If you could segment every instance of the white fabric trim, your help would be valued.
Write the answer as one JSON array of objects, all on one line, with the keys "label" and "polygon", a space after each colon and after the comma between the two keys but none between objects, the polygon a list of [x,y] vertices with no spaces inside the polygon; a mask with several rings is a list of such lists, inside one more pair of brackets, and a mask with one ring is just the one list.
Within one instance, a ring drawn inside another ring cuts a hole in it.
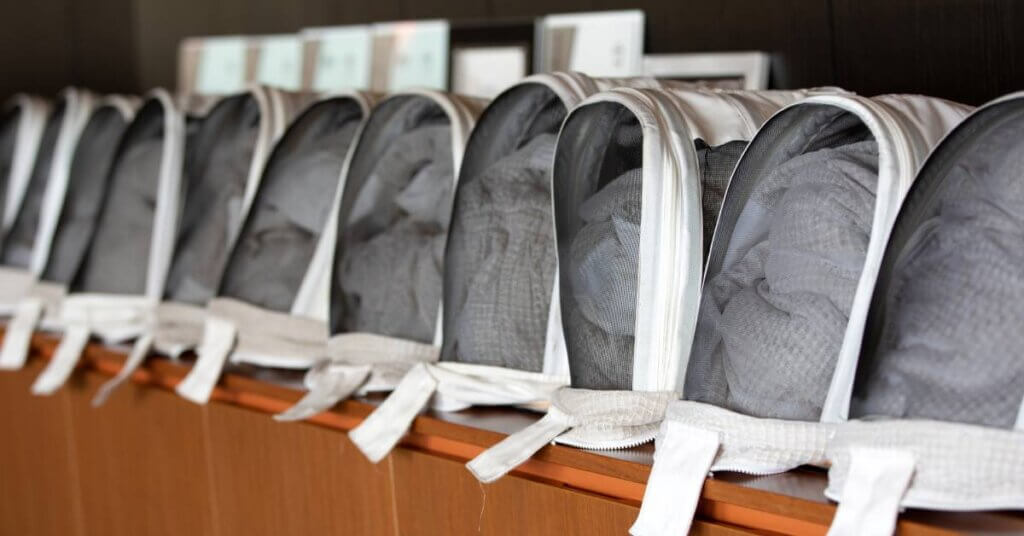
[{"label": "white fabric trim", "polygon": [[192,305],[175,302],[161,302],[156,309],[156,321],[153,333],[153,347],[159,352],[177,358],[187,351],[195,348],[202,340],[203,331],[206,309]]},{"label": "white fabric trim", "polygon": [[127,359],[124,363],[122,367],[114,377],[103,384],[98,390],[94,396],[91,403],[93,407],[98,407],[104,404],[111,394],[120,386],[129,379],[144,361],[153,345],[154,337],[150,332],[137,339]]},{"label": "white fabric trim", "polygon": [[89,329],[83,325],[79,324],[70,326],[54,352],[49,363],[43,371],[36,379],[31,388],[33,394],[42,396],[51,395],[63,386],[71,375],[89,341],[90,335]]},{"label": "white fabric trim", "polygon": [[17,127],[15,151],[7,180],[8,193],[2,216],[1,233],[6,233],[14,223],[25,195],[38,152],[39,146],[52,106],[49,102],[27,95],[21,94],[14,97],[12,106],[20,108],[21,116]]},{"label": "white fabric trim", "polygon": [[532,425],[511,435],[501,442],[482,453],[468,463],[467,467],[484,482],[492,482],[530,457],[546,444],[554,441],[590,449],[621,448],[639,445],[654,438],[653,431],[663,419],[666,407],[676,395],[672,392],[599,391],[569,388],[559,388],[552,396],[548,415]]},{"label": "white fabric trim", "polygon": [[466,464],[467,469],[481,482],[488,483],[495,481],[530,458],[531,456],[575,424],[573,419],[553,406],[544,417],[532,425],[502,440]]},{"label": "white fabric trim", "polygon": [[295,369],[307,369],[322,359],[326,353],[327,331],[326,323],[319,320],[261,308],[236,299],[220,297],[212,300],[207,304],[207,313],[232,323],[237,331],[237,337],[231,357],[233,362],[269,367]]},{"label": "white fabric trim", "polygon": [[1011,430],[940,421],[901,419],[887,419],[874,421],[850,421],[839,426],[828,448],[828,457],[831,462],[828,487],[824,493],[831,499],[843,502],[847,499],[844,493],[846,480],[853,474],[853,451],[866,448],[906,452],[915,460],[914,477],[899,506],[949,511],[970,511],[1024,508],[1024,433]]},{"label": "white fabric trim", "polygon": [[630,529],[632,536],[655,536],[669,534],[689,534],[703,486],[720,445],[720,439],[717,433],[667,419],[663,422],[656,446],[654,461],[648,480],[638,518]]},{"label": "white fabric trim", "polygon": [[214,387],[218,381],[224,365],[236,340],[236,331],[235,324],[228,320],[212,315],[208,315],[205,320],[203,339],[197,351],[198,357],[191,370],[175,389],[179,395],[197,404],[204,404],[208,402]]},{"label": "white fabric trim", "polygon": [[289,409],[273,416],[276,421],[291,421],[304,420],[329,409],[342,400],[347,398],[361,386],[370,375],[372,367],[368,365],[343,365],[335,364],[325,361],[312,368],[307,372],[305,380],[309,390],[305,396]]},{"label": "white fabric trim", "polygon": [[0,314],[13,314],[16,307],[19,302],[28,295],[28,294],[38,278],[28,270],[6,266],[0,266]]},{"label": "white fabric trim", "polygon": [[913,456],[904,451],[869,448],[851,448],[850,453],[850,475],[843,489],[844,500],[838,507],[828,534],[832,536],[890,536],[894,533],[900,508],[900,501],[907,489],[913,474],[915,462]]},{"label": "white fabric trim", "polygon": [[163,141],[157,187],[153,228],[148,259],[145,295],[155,301],[160,300],[164,290],[174,247],[177,237],[178,220],[180,216],[183,187],[181,181],[184,162],[185,128],[184,116],[176,107],[172,98],[165,90],[160,89],[152,91],[150,98],[156,99],[163,107]]},{"label": "white fabric trim", "polygon": [[398,442],[412,423],[416,416],[426,405],[437,386],[437,380],[433,377],[425,364],[420,364],[413,367],[397,386],[392,394],[358,426],[349,432],[349,438],[370,461],[376,463],[382,460]]},{"label": "white fabric trim", "polygon": [[7,325],[0,350],[0,370],[18,370],[22,368],[27,360],[30,349],[31,340],[37,324],[42,315],[43,309],[42,299],[34,298],[25,298],[17,305],[13,319]]}]

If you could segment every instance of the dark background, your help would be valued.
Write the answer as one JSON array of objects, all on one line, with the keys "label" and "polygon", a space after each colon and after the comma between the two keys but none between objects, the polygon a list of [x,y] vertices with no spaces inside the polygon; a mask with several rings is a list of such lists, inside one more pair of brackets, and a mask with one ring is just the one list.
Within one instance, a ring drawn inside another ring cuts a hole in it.
[{"label": "dark background", "polygon": [[888,92],[917,92],[978,104],[1005,93],[1024,88],[1024,0],[648,0],[628,3],[618,0],[5,0],[0,19],[0,98],[22,89],[50,95],[70,83],[99,90],[140,93],[155,86],[174,86],[178,40],[191,35],[292,32],[306,26],[362,23],[412,18],[448,18],[454,21],[483,21],[509,17],[530,17],[553,12],[638,8],[647,11],[647,52],[658,53],[728,50],[764,50],[773,54],[772,87],[787,88],[834,84],[867,95]]}]

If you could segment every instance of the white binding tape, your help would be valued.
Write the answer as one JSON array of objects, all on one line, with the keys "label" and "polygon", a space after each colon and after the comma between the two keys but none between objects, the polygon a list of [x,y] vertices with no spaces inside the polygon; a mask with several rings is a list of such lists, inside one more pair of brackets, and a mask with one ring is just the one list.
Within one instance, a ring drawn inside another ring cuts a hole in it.
[{"label": "white binding tape", "polygon": [[832,536],[890,536],[894,533],[902,499],[908,488],[914,471],[915,460],[909,452],[895,450],[859,447],[851,447],[849,471],[840,502],[828,534]]},{"label": "white binding tape", "polygon": [[87,345],[90,337],[90,331],[87,326],[76,324],[69,326],[53,354],[51,360],[47,366],[34,382],[31,388],[31,392],[36,395],[51,395],[63,386],[72,373]]},{"label": "white binding tape", "polygon": [[210,315],[205,318],[203,338],[197,352],[198,358],[190,372],[176,387],[176,392],[181,396],[198,404],[203,404],[207,403],[220,375],[235,342],[237,331],[235,325],[230,321]]},{"label": "white binding tape", "polygon": [[27,298],[22,300],[17,304],[14,315],[5,332],[0,350],[0,370],[17,370],[22,368],[26,362],[30,349],[30,345],[33,334],[43,312],[43,301],[37,298]]}]

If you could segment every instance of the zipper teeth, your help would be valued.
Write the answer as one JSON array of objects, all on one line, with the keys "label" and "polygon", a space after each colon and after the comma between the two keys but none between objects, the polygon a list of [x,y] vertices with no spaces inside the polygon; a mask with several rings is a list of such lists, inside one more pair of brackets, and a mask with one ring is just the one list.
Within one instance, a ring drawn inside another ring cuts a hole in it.
[{"label": "zipper teeth", "polygon": [[560,444],[588,450],[599,450],[603,451],[624,450],[636,447],[654,441],[657,435],[657,431],[647,434],[638,439],[631,439],[605,443],[600,443],[575,440],[562,440],[556,439],[555,442]]}]

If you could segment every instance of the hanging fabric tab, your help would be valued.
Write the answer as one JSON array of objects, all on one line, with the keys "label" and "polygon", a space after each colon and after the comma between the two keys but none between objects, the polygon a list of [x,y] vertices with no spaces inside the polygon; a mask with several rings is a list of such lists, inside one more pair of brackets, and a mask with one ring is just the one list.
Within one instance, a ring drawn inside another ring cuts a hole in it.
[{"label": "hanging fabric tab", "polygon": [[438,383],[424,363],[413,367],[397,386],[392,394],[361,424],[349,432],[349,437],[370,461],[377,464],[397,444],[418,414],[425,407],[437,388]]},{"label": "hanging fabric tab", "polygon": [[711,468],[720,445],[720,438],[717,433],[667,419],[662,425],[661,435],[656,446],[654,461],[647,483],[644,498],[639,515],[629,532],[634,536],[650,536],[670,534],[688,534],[697,506],[704,482]]},{"label": "hanging fabric tab", "polygon": [[129,356],[116,376],[103,384],[96,393],[91,403],[93,407],[98,407],[104,404],[111,394],[133,374],[141,365],[152,348],[154,340],[154,336],[150,331],[137,339]]},{"label": "hanging fabric tab", "polygon": [[204,404],[208,402],[213,389],[230,354],[235,342],[237,330],[232,322],[213,316],[207,316],[202,341],[198,349],[198,358],[189,374],[176,386],[176,392],[183,397],[198,404]]},{"label": "hanging fabric tab", "polygon": [[17,305],[14,315],[5,332],[0,350],[0,370],[19,370],[24,366],[29,353],[32,336],[42,314],[43,310],[43,301],[37,298],[27,298],[20,301]]},{"label": "hanging fabric tab", "polygon": [[872,448],[851,448],[848,478],[843,490],[842,501],[839,505],[828,536],[891,536],[894,532],[902,498],[909,486],[914,470],[915,460],[909,452]]},{"label": "hanging fabric tab", "polygon": [[87,325],[70,325],[61,341],[54,352],[50,362],[31,387],[31,392],[36,395],[51,395],[65,383],[73,371],[90,339],[91,333]]}]

